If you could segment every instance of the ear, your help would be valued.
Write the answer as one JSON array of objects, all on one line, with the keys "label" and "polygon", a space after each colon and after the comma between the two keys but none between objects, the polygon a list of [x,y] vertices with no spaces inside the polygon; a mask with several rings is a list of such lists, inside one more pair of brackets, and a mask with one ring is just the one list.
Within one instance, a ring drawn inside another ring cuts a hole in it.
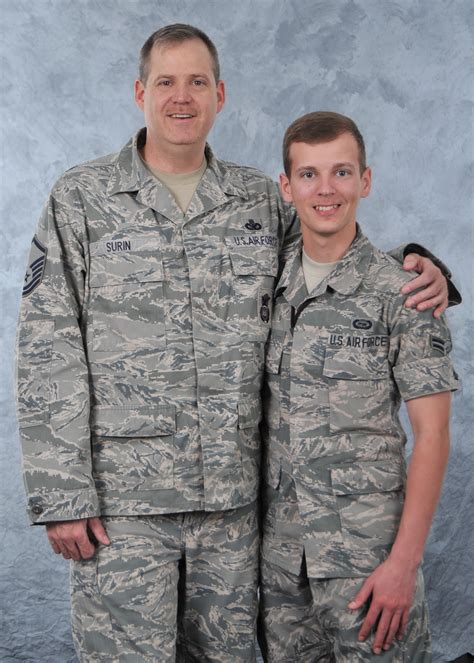
[{"label": "ear", "polygon": [[137,79],[134,84],[134,94],[135,102],[139,109],[143,111],[144,109],[144,103],[145,87],[141,80]]},{"label": "ear", "polygon": [[280,189],[284,201],[288,203],[292,203],[293,201],[292,197],[290,180],[285,173],[281,173],[279,177],[279,181]]},{"label": "ear", "polygon": [[362,175],[362,186],[361,197],[366,197],[370,194],[372,179],[372,172],[370,168],[371,167],[367,167]]},{"label": "ear", "polygon": [[217,113],[219,113],[223,107],[225,102],[225,88],[224,81],[220,80],[217,83]]}]

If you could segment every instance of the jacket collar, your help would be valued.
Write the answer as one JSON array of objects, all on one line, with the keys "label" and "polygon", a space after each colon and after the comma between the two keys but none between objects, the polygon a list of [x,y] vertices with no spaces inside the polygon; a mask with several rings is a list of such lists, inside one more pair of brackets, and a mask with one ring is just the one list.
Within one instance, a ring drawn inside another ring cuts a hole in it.
[{"label": "jacket collar", "polygon": [[235,168],[230,168],[223,162],[216,159],[210,147],[206,143],[205,154],[208,165],[188,208],[186,215],[182,213],[173,196],[165,185],[155,178],[147,168],[140,157],[139,150],[145,143],[147,129],[143,128],[133,137],[126,144],[117,155],[107,187],[107,193],[111,196],[121,193],[136,193],[137,201],[151,208],[176,223],[181,223],[196,216],[207,213],[213,209],[226,203],[230,198],[235,196],[247,199],[248,195],[247,191]]},{"label": "jacket collar", "polygon": [[367,271],[371,262],[373,253],[373,246],[361,231],[360,227],[357,223],[356,236],[347,252],[330,273],[308,294],[302,267],[301,256],[302,242],[298,246],[291,258],[287,261],[276,289],[276,296],[283,294],[284,298],[293,306],[298,307],[306,300],[316,297],[326,292],[329,288],[343,295],[350,295],[357,290]]}]

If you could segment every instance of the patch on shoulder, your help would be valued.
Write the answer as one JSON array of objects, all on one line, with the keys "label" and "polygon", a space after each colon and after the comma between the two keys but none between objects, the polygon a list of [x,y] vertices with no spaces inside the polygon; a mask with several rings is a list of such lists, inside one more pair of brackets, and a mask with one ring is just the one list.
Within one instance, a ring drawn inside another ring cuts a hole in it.
[{"label": "patch on shoulder", "polygon": [[441,355],[446,356],[451,350],[451,341],[434,335],[430,335],[430,345],[433,350],[438,351]]},{"label": "patch on shoulder", "polygon": [[30,262],[25,275],[22,296],[25,297],[31,294],[41,282],[43,278],[46,263],[47,249],[38,239],[35,234],[33,238],[30,254]]}]

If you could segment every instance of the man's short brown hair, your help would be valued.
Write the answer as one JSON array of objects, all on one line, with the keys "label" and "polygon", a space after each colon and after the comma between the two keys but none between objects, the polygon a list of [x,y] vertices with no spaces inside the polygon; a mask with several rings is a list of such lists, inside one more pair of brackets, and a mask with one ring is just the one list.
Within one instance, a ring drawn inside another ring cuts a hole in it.
[{"label": "man's short brown hair", "polygon": [[201,30],[191,25],[178,23],[168,25],[154,32],[146,41],[143,45],[140,52],[139,71],[139,79],[145,86],[149,73],[149,67],[150,53],[155,46],[168,46],[181,43],[185,41],[197,39],[201,40],[205,45],[210,53],[213,65],[213,71],[216,82],[220,79],[220,68],[217,50],[214,44],[208,36]]},{"label": "man's short brown hair", "polygon": [[285,173],[290,178],[291,167],[290,150],[292,143],[299,142],[310,144],[315,144],[329,142],[337,138],[344,133],[350,133],[355,139],[358,146],[360,170],[362,174],[366,168],[366,157],[364,140],[357,126],[353,120],[346,116],[333,112],[313,112],[305,115],[294,121],[287,129],[284,136],[283,145],[283,161]]}]

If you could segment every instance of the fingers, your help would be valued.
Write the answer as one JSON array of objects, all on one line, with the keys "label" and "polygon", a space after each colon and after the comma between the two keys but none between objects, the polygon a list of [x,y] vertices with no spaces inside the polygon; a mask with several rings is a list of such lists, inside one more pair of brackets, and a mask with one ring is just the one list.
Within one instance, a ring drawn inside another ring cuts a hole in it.
[{"label": "fingers", "polygon": [[383,649],[386,651],[392,646],[395,636],[399,633],[403,610],[398,610],[393,613],[388,630],[385,636],[385,639],[383,643]]},{"label": "fingers", "polygon": [[415,253],[411,253],[406,255],[403,261],[403,269],[407,271],[416,271],[420,272],[422,270],[421,263],[421,256]]},{"label": "fingers", "polygon": [[47,524],[47,535],[53,550],[57,554],[61,554],[66,559],[71,559],[78,561],[81,559],[87,559],[93,556],[95,549],[87,534],[87,519],[75,521],[63,521]]},{"label": "fingers", "polygon": [[358,639],[360,641],[364,641],[368,636],[375,624],[379,616],[381,609],[380,607],[376,605],[374,601],[372,602],[359,632]]},{"label": "fingers", "polygon": [[429,259],[420,257],[415,254],[411,254],[406,257],[403,265],[404,269],[414,269],[422,273],[416,277],[402,287],[401,293],[408,294],[420,288],[420,291],[407,298],[405,304],[408,308],[415,307],[420,311],[436,307],[434,314],[438,318],[447,307],[448,303],[448,292],[447,281],[440,269],[433,264]]},{"label": "fingers", "polygon": [[[433,284],[426,288],[407,298],[404,305],[409,308],[416,307],[418,311],[426,310],[431,308],[435,308],[434,314],[437,318],[445,311],[448,305],[448,289],[445,282],[440,284],[439,288],[437,284]],[[421,276],[414,279],[411,283],[415,283]]]},{"label": "fingers", "polygon": [[[372,648],[375,654],[380,654],[388,633],[390,629],[393,614],[391,610],[384,609],[379,620]],[[398,621],[397,624],[398,627]]]},{"label": "fingers", "polygon": [[348,604],[348,608],[351,610],[359,609],[369,598],[372,592],[373,584],[371,577],[369,577],[363,584],[361,588],[352,601]]},{"label": "fingers", "polygon": [[90,529],[99,543],[106,545],[110,545],[110,540],[102,523],[99,517],[95,517],[97,518],[92,518],[88,520],[88,525]]},{"label": "fingers", "polygon": [[401,640],[404,636],[405,635],[409,619],[409,610],[408,608],[403,611],[403,612],[399,628],[397,635],[397,639]]}]

